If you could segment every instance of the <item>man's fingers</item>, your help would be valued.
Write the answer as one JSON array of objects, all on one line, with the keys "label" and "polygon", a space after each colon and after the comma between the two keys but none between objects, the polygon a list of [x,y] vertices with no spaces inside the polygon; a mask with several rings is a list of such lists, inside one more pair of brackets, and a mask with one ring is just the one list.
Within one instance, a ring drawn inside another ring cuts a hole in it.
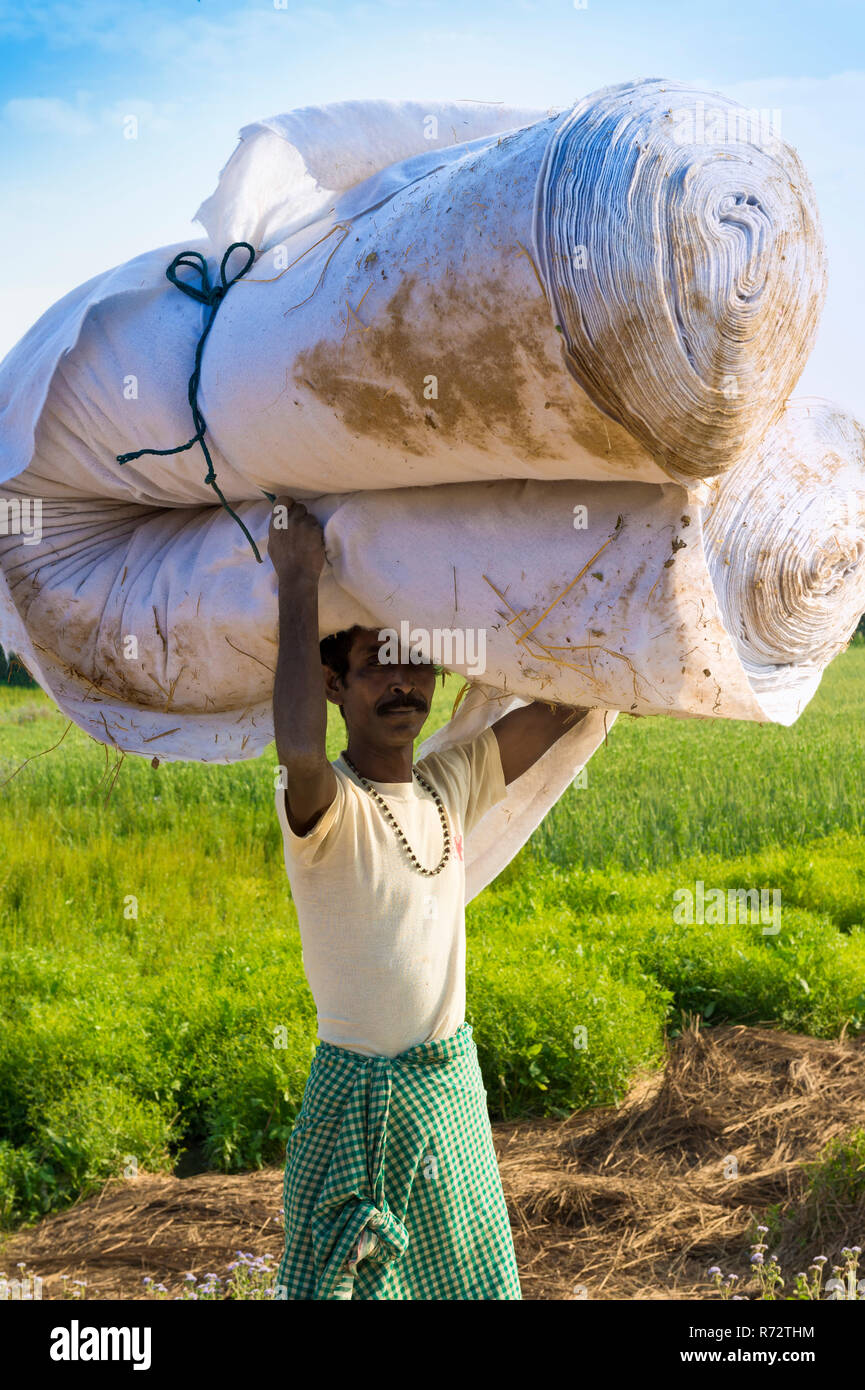
[{"label": "man's fingers", "polygon": [[[316,517],[303,504],[288,496],[276,498],[273,504],[267,541],[268,554],[278,570],[286,565],[306,567],[313,565],[319,568],[326,558],[323,528]],[[277,514],[277,508],[282,508],[281,514]]]},{"label": "man's fingers", "polygon": [[274,505],[271,516],[272,520],[277,506],[285,507],[287,517],[298,523],[307,522],[319,528],[320,524],[315,516],[302,503],[290,498],[279,498]]},{"label": "man's fingers", "polygon": [[286,522],[290,520],[297,523],[305,519],[309,515],[302,504],[289,497],[281,497],[276,499],[272,507],[270,522],[272,529],[285,530],[285,525],[277,526],[276,522],[277,508],[284,509]]}]

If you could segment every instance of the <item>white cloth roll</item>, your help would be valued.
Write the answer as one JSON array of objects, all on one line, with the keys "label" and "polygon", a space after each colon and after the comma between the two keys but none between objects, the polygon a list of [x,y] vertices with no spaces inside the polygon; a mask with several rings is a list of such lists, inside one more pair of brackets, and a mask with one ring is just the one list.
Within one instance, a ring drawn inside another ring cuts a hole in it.
[{"label": "white cloth roll", "polygon": [[754,454],[794,388],[813,344],[826,291],[825,254],[813,188],[794,150],[783,143],[764,117],[716,94],[709,95],[679,83],[653,80],[612,87],[583,99],[557,128],[548,146],[540,176],[535,233],[539,268],[557,321],[562,327],[566,364],[597,405],[624,426],[675,480],[711,477]]},{"label": "white cloth roll", "polygon": [[[190,246],[208,257],[212,279],[229,240],[251,238],[259,259],[222,302],[204,352],[199,395],[220,487],[232,502],[291,488],[301,495],[513,477],[689,482],[713,475],[756,448],[805,364],[825,289],[822,244],[811,187],[793,151],[779,141],[708,138],[705,128],[688,135],[681,114],[718,102],[734,116],[745,109],[677,84],[649,81],[596,92],[566,116],[552,115],[514,129],[534,113],[505,108],[459,111],[429,103],[438,135],[428,142],[424,104],[365,103],[293,113],[250,128],[200,213],[214,239]],[[185,392],[205,311],[164,279],[175,245],[148,254],[93,280],[49,310],[0,367],[1,479],[36,464],[45,494],[124,498],[164,505],[213,502],[199,450],[118,464],[115,457],[140,448],[171,449],[193,433]],[[442,148],[447,128],[466,142]]]},{"label": "white cloth roll", "polygon": [[[470,880],[476,891],[507,863],[606,735],[613,711],[770,720],[790,725],[813,694],[825,665],[850,637],[865,603],[865,431],[829,403],[808,399],[792,404],[757,458],[714,481],[705,508],[677,484],[500,481],[331,496],[309,502],[324,527],[328,562],[320,587],[321,635],[355,624],[463,636],[446,664],[477,682],[455,718],[424,747],[463,741],[518,701],[540,699],[598,708],[511,788],[508,800],[477,828]],[[27,545],[16,534],[0,538],[0,643],[17,652],[65,712],[96,738],[124,750],[168,760],[228,761],[258,755],[272,738],[271,695],[276,653],[276,586],[272,568],[256,564],[236,524],[220,508],[149,508],[127,502],[47,500],[43,504],[41,540]],[[264,548],[270,507],[264,502],[239,504],[244,521]],[[27,473],[0,492],[11,503],[27,500]]]},{"label": "white cloth roll", "polygon": [[[865,437],[860,426],[829,403],[808,399],[790,407],[756,459],[715,480],[705,508],[677,484],[505,481],[334,495],[308,503],[324,526],[328,563],[320,586],[321,635],[356,624],[456,635],[442,664],[510,696],[649,714],[793,722],[813,693],[825,664],[847,641],[865,604]],[[16,536],[0,537],[0,555],[7,614],[19,624],[1,641],[38,663],[60,704],[103,740],[107,715],[119,746],[142,752],[158,740],[160,756],[219,760],[254,755],[271,737],[268,704],[276,653],[276,580],[270,565],[257,566],[236,523],[218,508],[146,508],[127,503],[45,501],[40,542],[26,545]],[[264,502],[240,504],[240,514],[263,550],[271,506]],[[28,492],[27,474],[2,490],[10,497]]]},{"label": "white cloth roll", "polygon": [[[794,722],[864,607],[863,430],[825,401],[783,405],[812,344],[824,288],[822,241],[810,186],[793,152],[772,137],[706,125],[707,110],[739,122],[742,108],[683,86],[654,80],[596,92],[565,116],[449,103],[351,103],[287,114],[248,128],[199,215],[210,236],[194,244],[214,274],[230,240],[251,240],[259,258],[222,301],[204,352],[199,396],[219,485],[264,552],[270,508],[261,491],[302,496],[324,525],[329,563],[320,588],[322,635],[350,624],[484,634],[484,668],[459,655],[444,663],[476,682],[455,718],[424,747],[462,741],[516,701],[542,699],[592,707],[592,713],[511,789],[468,846],[472,892],[507,862],[604,737],[617,711]],[[217,762],[255,756],[269,743],[276,634],[276,578],[208,488],[200,449],[117,464],[116,454],[181,445],[193,433],[186,388],[206,312],[164,278],[179,245],[153,251],[88,282],[46,313],[0,366],[0,501],[41,507],[41,537],[0,527],[0,643],[18,653],[65,712],[99,741],[142,755]]]}]

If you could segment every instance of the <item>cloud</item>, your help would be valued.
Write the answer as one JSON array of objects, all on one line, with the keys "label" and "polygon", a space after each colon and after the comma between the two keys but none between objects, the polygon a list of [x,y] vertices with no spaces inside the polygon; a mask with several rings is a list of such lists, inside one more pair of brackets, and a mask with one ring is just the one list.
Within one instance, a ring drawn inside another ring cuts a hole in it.
[{"label": "cloud", "polygon": [[17,98],[8,100],[2,109],[2,118],[17,128],[36,134],[78,138],[91,135],[97,128],[97,124],[87,113],[68,101],[57,98]]},{"label": "cloud", "polygon": [[131,132],[133,118],[135,131],[143,135],[156,134],[173,134],[183,118],[183,110],[177,102],[156,102],[137,97],[133,94],[100,110],[101,124],[113,131],[123,133],[125,138],[137,138]]},{"label": "cloud", "polygon": [[143,134],[168,134],[176,131],[181,109],[176,103],[157,103],[131,95],[107,106],[95,107],[90,93],[80,93],[76,102],[50,97],[9,99],[0,110],[0,120],[19,131],[34,135],[76,139],[89,139],[100,133],[123,135],[126,139],[134,139]]},{"label": "cloud", "polygon": [[450,29],[434,28],[429,28],[420,31],[420,37],[424,43],[436,43],[446,47],[478,43],[478,36],[470,32]]},{"label": "cloud", "polygon": [[296,0],[287,0],[285,8],[279,8],[270,0],[250,8],[238,8],[210,18],[202,4],[182,16],[175,5],[149,3],[143,20],[140,6],[118,4],[116,0],[78,0],[73,4],[41,3],[36,0],[21,0],[17,4],[0,5],[0,38],[22,43],[38,43],[50,49],[86,48],[133,55],[164,70],[169,63],[186,71],[201,71],[213,63],[228,67],[232,58],[256,53],[258,58],[266,57],[281,35],[293,33],[319,34],[323,31],[339,32],[345,28],[345,15],[339,13],[341,5],[298,4]]},{"label": "cloud", "polygon": [[60,48],[79,46],[106,48],[119,46],[125,36],[141,29],[140,16],[134,13],[134,7],[119,6],[111,0],[80,0],[74,5],[43,3],[38,0],[18,0],[18,3],[4,5],[0,11],[0,37],[16,42],[42,41],[47,47]]}]

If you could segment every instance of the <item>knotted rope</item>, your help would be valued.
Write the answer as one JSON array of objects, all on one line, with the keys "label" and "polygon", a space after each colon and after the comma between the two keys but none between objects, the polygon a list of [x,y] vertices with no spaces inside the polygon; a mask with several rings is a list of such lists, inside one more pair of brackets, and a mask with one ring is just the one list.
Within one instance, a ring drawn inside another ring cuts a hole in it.
[{"label": "knotted rope", "polygon": [[[166,449],[146,448],[116,456],[117,463],[122,465],[145,455],[168,456],[191,449],[196,444],[200,444],[208,465],[208,471],[204,481],[214,489],[222,505],[239,525],[249,541],[257,562],[263,563],[256,544],[247,528],[225,498],[217,483],[213,462],[205,440],[206,422],[198,404],[198,397],[203,349],[219,307],[229,289],[249,271],[255,260],[255,251],[251,244],[244,242],[234,242],[227,248],[220,266],[220,283],[211,286],[206,258],[198,251],[186,251],[178,254],[166,270],[166,276],[171,283],[189,297],[208,307],[210,311],[196,347],[193,371],[188,383],[188,397],[196,432],[185,444]],[[245,265],[234,276],[226,277],[227,265],[232,254],[239,249],[245,249],[248,253]],[[200,287],[179,278],[177,272],[181,266],[194,270],[199,277]],[[275,496],[261,488],[268,501],[275,502]]]}]

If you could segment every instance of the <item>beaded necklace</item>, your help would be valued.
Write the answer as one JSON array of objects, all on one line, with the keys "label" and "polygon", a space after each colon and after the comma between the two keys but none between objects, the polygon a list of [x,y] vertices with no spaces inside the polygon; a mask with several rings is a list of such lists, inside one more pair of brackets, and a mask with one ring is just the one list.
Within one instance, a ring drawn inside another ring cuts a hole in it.
[{"label": "beaded necklace", "polygon": [[342,757],[381,809],[386,819],[394,829],[398,839],[407,853],[413,867],[421,874],[427,876],[434,876],[441,872],[450,860],[451,848],[450,832],[443,803],[438,793],[413,766],[412,771],[420,784],[424,788],[432,795],[437,807],[443,831],[443,853],[438,865],[433,869],[426,868],[421,864],[408,842],[407,838],[383,798],[370,783],[358,770],[343,750]]}]

